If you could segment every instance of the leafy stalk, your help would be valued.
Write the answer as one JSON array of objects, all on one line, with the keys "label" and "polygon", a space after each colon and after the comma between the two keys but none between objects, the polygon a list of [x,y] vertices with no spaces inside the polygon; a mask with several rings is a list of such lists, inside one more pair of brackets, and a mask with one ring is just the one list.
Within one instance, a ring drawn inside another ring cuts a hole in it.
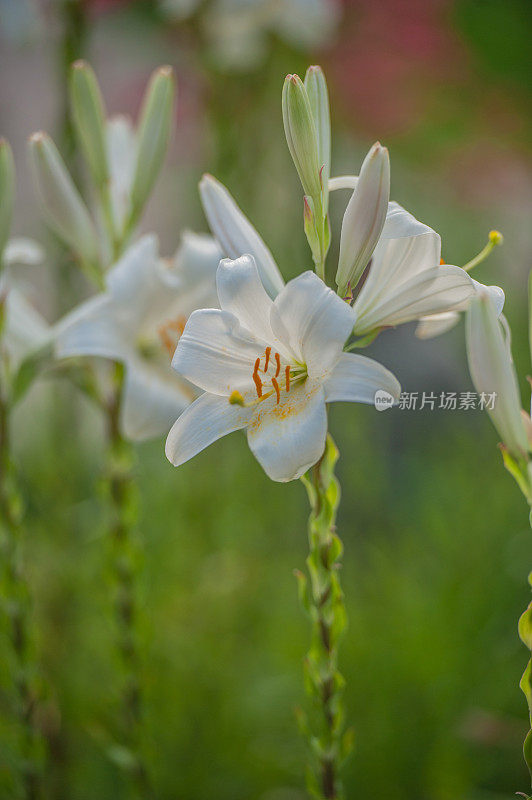
[{"label": "leafy stalk", "polygon": [[351,750],[352,730],[344,731],[344,716],[342,697],[345,681],[338,669],[338,643],[346,624],[346,614],[339,576],[339,569],[343,546],[335,530],[335,520],[340,498],[340,486],[333,472],[339,453],[332,439],[328,435],[325,451],[321,459],[302,479],[307,491],[311,507],[309,522],[309,555],[306,561],[310,581],[301,573],[297,571],[300,599],[313,624],[311,646],[305,660],[305,684],[307,692],[314,700],[316,719],[311,722],[301,715],[300,720],[302,728],[309,741],[312,755],[312,764],[308,773],[308,788],[312,795],[320,800],[340,800],[343,796],[339,773],[341,765]]},{"label": "leafy stalk", "polygon": [[37,689],[35,684],[36,670],[33,657],[30,630],[30,592],[22,561],[23,527],[23,506],[17,486],[16,473],[11,456],[10,437],[10,413],[12,407],[6,394],[6,380],[2,380],[0,392],[0,540],[1,560],[3,566],[0,601],[3,607],[7,625],[8,640],[10,647],[11,678],[14,691],[13,705],[20,733],[20,767],[19,776],[23,800],[37,800],[40,794],[42,763],[42,739],[36,720]]},{"label": "leafy stalk", "polygon": [[114,585],[114,611],[118,653],[121,665],[121,712],[119,726],[119,741],[109,749],[109,755],[130,777],[134,795],[144,800],[150,796],[147,771],[142,750],[143,701],[138,635],[138,599],[137,595],[140,564],[140,544],[135,530],[138,516],[137,491],[133,475],[134,453],[132,446],[121,436],[120,417],[123,392],[124,369],[122,364],[114,364],[114,388],[106,409],[107,417],[108,454],[107,461],[107,487],[110,512],[109,539],[110,569]]}]

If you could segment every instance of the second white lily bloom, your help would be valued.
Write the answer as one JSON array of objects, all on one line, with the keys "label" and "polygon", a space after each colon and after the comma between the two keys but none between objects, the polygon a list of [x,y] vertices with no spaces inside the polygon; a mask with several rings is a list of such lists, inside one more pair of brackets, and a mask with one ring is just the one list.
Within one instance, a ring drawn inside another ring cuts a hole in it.
[{"label": "second white lily bloom", "polygon": [[220,255],[218,247],[210,237],[186,233],[173,261],[159,259],[156,236],[147,235],[131,246],[106,276],[107,290],[88,300],[72,312],[57,326],[57,357],[95,356],[122,362],[126,367],[122,423],[125,436],[133,440],[141,440],[166,433],[178,414],[198,395],[195,389],[177,377],[170,367],[171,357],[189,314],[195,309],[211,302],[215,297],[214,278]]},{"label": "second white lily bloom", "polygon": [[221,261],[217,274],[217,291],[221,310],[204,309],[191,314],[177,347],[172,365],[181,376],[205,391],[176,421],[167,439],[166,455],[175,466],[180,465],[224,435],[245,427],[250,448],[271,479],[284,482],[296,479],[319,460],[323,452],[327,430],[326,403],[337,401],[373,403],[376,391],[383,390],[398,399],[401,387],[395,377],[380,364],[366,357],[343,352],[343,347],[353,328],[355,317],[353,309],[324,284],[313,272],[306,272],[289,282],[272,301],[263,287],[254,257],[245,255],[238,259]]}]

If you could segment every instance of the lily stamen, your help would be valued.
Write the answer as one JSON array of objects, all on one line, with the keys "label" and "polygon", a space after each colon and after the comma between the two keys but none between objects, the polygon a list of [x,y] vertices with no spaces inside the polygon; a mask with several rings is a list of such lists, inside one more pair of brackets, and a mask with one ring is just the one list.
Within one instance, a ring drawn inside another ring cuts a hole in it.
[{"label": "lily stamen", "polygon": [[252,377],[255,384],[258,398],[262,398],[262,391],[263,385],[261,380],[258,374],[258,372],[260,365],[260,356],[256,360]]},{"label": "lily stamen", "polygon": [[268,370],[269,363],[271,351],[272,347],[268,346],[265,351],[265,359],[264,372],[266,373]]},{"label": "lily stamen", "polygon": [[271,381],[275,391],[277,398],[277,404],[279,404],[280,400],[280,388],[278,382],[275,377],[272,377]]}]

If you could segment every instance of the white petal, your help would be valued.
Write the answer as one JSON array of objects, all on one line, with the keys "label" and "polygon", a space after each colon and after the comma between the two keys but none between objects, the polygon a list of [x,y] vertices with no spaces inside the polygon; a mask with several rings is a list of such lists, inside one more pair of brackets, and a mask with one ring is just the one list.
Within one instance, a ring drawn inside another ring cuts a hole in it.
[{"label": "white petal", "polygon": [[46,321],[17,288],[11,288],[7,295],[5,311],[6,315],[4,332],[3,337],[5,346],[13,366],[17,366],[27,355],[45,345],[50,339],[53,331]]},{"label": "white petal", "polygon": [[343,353],[324,385],[326,402],[346,401],[374,404],[376,390],[387,391],[395,400],[399,399],[401,388],[399,383],[393,374],[379,363],[365,356],[349,353]]},{"label": "white petal", "polygon": [[200,193],[203,205],[210,227],[226,256],[235,259],[245,254],[251,254],[255,258],[261,279],[267,292],[273,297],[282,289],[284,282],[273,257],[271,253],[260,236],[240,209],[225,187],[210,175],[204,175],[200,183]]},{"label": "white petal", "polygon": [[174,421],[195,398],[197,393],[189,387],[168,367],[167,374],[154,366],[144,362],[139,358],[130,358],[127,362],[122,413],[122,428],[125,436],[130,440],[138,441],[160,436],[167,433]]},{"label": "white petal", "polygon": [[205,234],[198,234],[191,231],[186,231],[182,233],[180,245],[174,257],[174,271],[181,279],[184,288],[193,288],[200,281],[210,281],[214,284],[217,268],[223,254],[214,238]]},{"label": "white petal", "polygon": [[221,437],[247,426],[252,413],[250,409],[230,404],[227,398],[205,393],[192,403],[181,415],[171,429],[166,442],[165,452],[168,459],[174,466],[179,466],[200,452]]},{"label": "white petal", "polygon": [[298,360],[306,364],[310,377],[321,377],[334,366],[355,323],[355,315],[352,308],[330,289],[322,281],[315,273],[308,271],[288,283],[275,299],[272,310],[271,323],[275,334],[286,346],[292,350]]},{"label": "white petal", "polygon": [[[389,202],[385,221],[380,238],[384,239],[401,238],[409,236],[417,236],[429,233],[435,233],[431,228],[418,220],[395,201]],[[358,176],[350,175],[338,176],[329,180],[329,191],[341,190],[356,189],[359,180]]]},{"label": "white petal", "polygon": [[265,343],[257,341],[251,334],[241,327],[237,318],[228,312],[212,309],[203,309],[192,313],[179,340],[172,363],[175,370],[188,380],[204,390],[215,394],[228,396],[233,390],[246,391],[252,386],[252,377],[255,360],[264,353]]},{"label": "white petal", "polygon": [[56,357],[61,358],[83,356],[98,356],[115,360],[123,360],[131,354],[133,342],[128,341],[128,333],[121,324],[115,312],[115,307],[109,297],[104,294],[95,297],[83,303],[59,322],[56,327]]},{"label": "white petal", "polygon": [[301,477],[321,456],[324,449],[327,430],[327,416],[323,388],[320,382],[307,378],[304,384],[292,387],[290,391],[281,396],[281,402],[277,405],[275,395],[259,405],[258,410],[248,428],[248,443],[254,455],[272,480],[284,482]]},{"label": "white petal", "polygon": [[447,265],[425,271],[415,276],[399,287],[395,295],[385,297],[367,309],[359,307],[359,297],[354,307],[357,317],[355,332],[361,334],[383,326],[393,326],[428,315],[457,308],[475,292],[471,279],[461,268]]},{"label": "white petal", "polygon": [[[389,203],[385,222],[381,236],[382,239],[392,239],[416,236],[422,236],[426,234],[434,234],[440,243],[440,237],[428,226],[418,220],[395,201]],[[436,263],[439,264],[440,254],[438,250]]]},{"label": "white petal", "polygon": [[468,358],[470,371],[476,390],[487,395],[496,392],[496,400],[494,409],[488,412],[502,440],[514,456],[519,457],[529,448],[521,414],[521,402],[516,374],[508,345],[504,338],[501,326],[497,318],[496,310],[488,294],[484,293],[474,298],[471,302],[466,321],[466,331]]},{"label": "white petal", "polygon": [[420,339],[429,339],[441,335],[454,327],[458,322],[460,318],[460,312],[452,311],[421,317],[415,331],[416,337]]},{"label": "white petal", "polygon": [[21,264],[30,266],[34,266],[43,262],[44,258],[44,252],[41,246],[36,242],[27,238],[11,238],[7,243],[3,253],[3,262],[5,266],[10,266],[16,264]]},{"label": "white petal", "polygon": [[486,286],[472,279],[473,284],[477,293],[486,293],[490,298],[496,310],[497,316],[500,316],[503,312],[505,300],[505,295],[504,291],[501,287],[494,285],[490,286]]},{"label": "white petal", "polygon": [[385,222],[388,207],[390,186],[390,169],[388,151],[378,143],[371,148],[364,161],[357,184],[347,206],[342,222],[339,259],[336,280],[340,293],[344,293],[348,286],[355,287],[369,261],[381,234]]},{"label": "white petal", "polygon": [[109,292],[115,301],[128,310],[129,315],[140,317],[144,314],[151,300],[150,296],[155,284],[160,282],[158,268],[159,263],[158,252],[158,241],[156,235],[145,235],[127,249],[123,255],[109,271],[106,277],[106,282]]},{"label": "white petal", "polygon": [[375,250],[366,280],[356,301],[355,306],[359,315],[369,310],[378,303],[385,302],[396,295],[407,281],[425,271],[439,266],[440,237],[433,232],[421,235],[380,241]]},{"label": "white petal", "polygon": [[216,280],[219,302],[222,309],[233,314],[246,329],[253,332],[257,337],[273,344],[274,335],[270,323],[270,315],[273,302],[262,285],[254,258],[249,255],[245,255],[235,260],[225,259],[221,261],[217,271]]}]

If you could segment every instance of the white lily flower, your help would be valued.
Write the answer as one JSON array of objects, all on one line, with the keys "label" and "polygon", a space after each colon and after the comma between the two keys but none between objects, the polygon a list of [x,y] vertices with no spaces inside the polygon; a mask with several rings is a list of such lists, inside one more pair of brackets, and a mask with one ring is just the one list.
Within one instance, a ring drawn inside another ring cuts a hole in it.
[{"label": "white lily flower", "polygon": [[5,318],[2,339],[2,346],[6,351],[11,369],[15,371],[26,358],[44,347],[50,342],[53,329],[28,299],[24,285],[17,279],[15,265],[35,266],[43,261],[44,255],[40,246],[32,240],[23,238],[13,238],[7,242],[2,257],[3,270],[0,275],[0,298],[4,297],[5,309],[4,307]]},{"label": "white lily flower", "polygon": [[216,238],[225,256],[235,260],[244,254],[250,254],[254,257],[262,283],[270,296],[274,297],[284,287],[284,281],[277,265],[269,249],[253,226],[241,210],[227,189],[211,175],[205,174],[198,185],[203,206],[211,231]]},{"label": "white lily flower", "polygon": [[176,350],[172,364],[178,373],[205,392],[179,418],[168,435],[166,446],[167,458],[176,466],[181,465],[219,438],[238,429],[246,429],[249,447],[271,479],[284,482],[298,478],[320,458],[324,449],[327,427],[326,403],[337,401],[373,403],[376,391],[382,389],[398,399],[400,387],[394,376],[380,364],[366,357],[343,352],[343,347],[353,328],[355,317],[353,309],[324,284],[313,272],[306,272],[289,282],[272,301],[262,285],[255,259],[249,254],[238,259],[221,261],[217,274],[217,290],[221,310],[204,309],[191,314]]},{"label": "white lily flower", "polygon": [[467,349],[470,372],[476,390],[487,395],[495,393],[496,397],[493,409],[487,406],[488,413],[505,446],[514,458],[520,459],[528,452],[529,446],[523,415],[517,378],[510,350],[508,338],[504,335],[493,300],[487,292],[480,292],[471,301],[466,320]]},{"label": "white lily flower", "polygon": [[[499,315],[504,305],[504,291],[498,286],[487,287],[473,279],[460,267],[441,263],[441,239],[435,231],[417,219],[396,202],[390,201],[388,205],[382,230],[371,259],[367,276],[354,303],[357,314],[355,333],[362,335],[382,327],[393,326],[414,320],[421,320],[415,334],[421,338],[429,338],[447,331],[459,320],[459,312],[467,309],[470,301],[479,292],[488,292],[494,301]],[[329,190],[352,189],[355,196],[359,181],[359,176],[344,175],[329,179]]]},{"label": "white lily flower", "polygon": [[173,261],[159,259],[157,237],[150,235],[144,236],[127,250],[106,276],[106,291],[84,302],[59,323],[56,340],[56,355],[60,358],[80,356],[98,356],[122,362],[126,369],[121,423],[125,436],[133,440],[147,439],[165,433],[176,417],[198,395],[193,387],[178,378],[171,368],[171,357],[188,316],[193,310],[206,304],[215,296],[214,276],[221,254],[212,237],[186,233]]}]

